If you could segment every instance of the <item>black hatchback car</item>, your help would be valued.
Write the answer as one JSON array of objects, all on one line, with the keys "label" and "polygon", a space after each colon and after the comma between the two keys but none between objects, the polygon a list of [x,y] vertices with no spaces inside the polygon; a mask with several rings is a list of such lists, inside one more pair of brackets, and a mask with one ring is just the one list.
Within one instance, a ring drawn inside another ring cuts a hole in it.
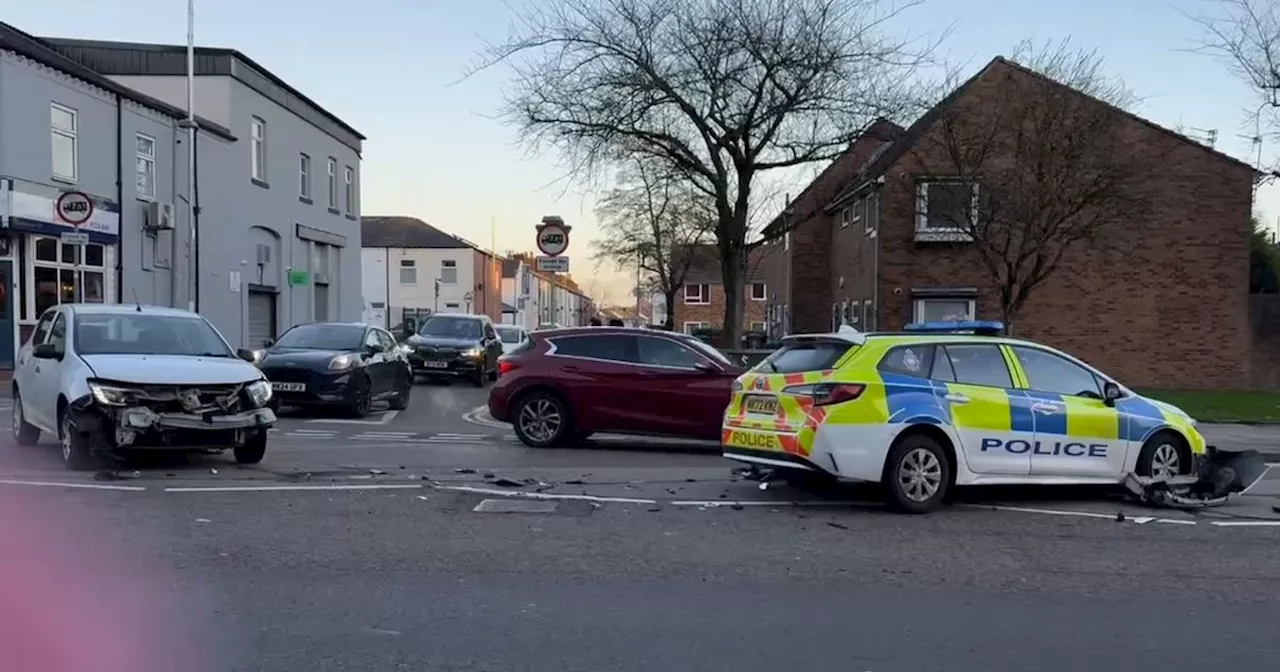
[{"label": "black hatchback car", "polygon": [[437,314],[427,317],[416,332],[405,341],[410,348],[409,361],[415,374],[431,378],[464,377],[477,386],[482,386],[488,381],[497,379],[499,367],[498,360],[502,353],[502,343],[489,317],[484,315],[454,314]]},{"label": "black hatchback car", "polygon": [[363,417],[369,414],[374,401],[389,400],[391,410],[407,409],[410,398],[413,379],[406,354],[389,332],[371,325],[346,323],[311,323],[292,327],[259,353],[257,364],[273,386],[273,404],[293,406],[327,406],[344,408],[354,416]]}]

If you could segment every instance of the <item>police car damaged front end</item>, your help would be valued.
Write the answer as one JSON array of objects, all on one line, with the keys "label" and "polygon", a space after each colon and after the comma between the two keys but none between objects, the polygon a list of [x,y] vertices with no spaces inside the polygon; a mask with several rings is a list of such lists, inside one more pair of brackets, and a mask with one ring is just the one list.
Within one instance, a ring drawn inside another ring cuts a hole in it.
[{"label": "police car damaged front end", "polygon": [[1268,468],[1262,455],[1255,450],[1235,451],[1223,451],[1214,446],[1207,446],[1205,454],[1197,456],[1192,474],[1187,477],[1168,479],[1143,478],[1131,473],[1126,476],[1124,484],[1141,502],[1154,506],[1183,509],[1194,509],[1221,505],[1234,495],[1244,494],[1263,478]]}]

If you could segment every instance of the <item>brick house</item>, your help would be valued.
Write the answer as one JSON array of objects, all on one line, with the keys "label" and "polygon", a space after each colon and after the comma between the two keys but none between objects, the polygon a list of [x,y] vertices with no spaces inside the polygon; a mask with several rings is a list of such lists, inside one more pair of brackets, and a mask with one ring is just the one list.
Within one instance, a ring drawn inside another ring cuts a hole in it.
[{"label": "brick house", "polygon": [[764,276],[778,294],[769,296],[770,324],[783,333],[828,330],[843,322],[865,330],[898,330],[911,321],[951,319],[1001,319],[999,291],[968,238],[939,235],[932,219],[935,194],[940,198],[954,181],[925,167],[940,143],[938,124],[942,114],[981,114],[1009,103],[1008,83],[1035,78],[1110,115],[1126,148],[1144,161],[1148,178],[1141,182],[1148,206],[1125,226],[1105,231],[1106,240],[1086,240],[1069,247],[1053,274],[1033,290],[1017,316],[1016,334],[1067,350],[1135,387],[1240,389],[1248,384],[1250,349],[1248,285],[1250,219],[1255,172],[1252,167],[1152,123],[1056,84],[1006,59],[997,58],[906,130],[879,123],[815,180],[770,227],[776,230],[794,220],[791,233],[768,246],[777,251]]},{"label": "brick house", "polygon": [[[700,245],[688,252],[693,258],[686,273],[684,285],[675,298],[673,309],[673,321],[675,329],[689,334],[698,329],[722,329],[726,299],[717,249],[714,245]],[[765,260],[773,254],[767,245],[753,249],[748,258],[744,296],[743,331],[764,331],[768,285],[762,272]]]}]

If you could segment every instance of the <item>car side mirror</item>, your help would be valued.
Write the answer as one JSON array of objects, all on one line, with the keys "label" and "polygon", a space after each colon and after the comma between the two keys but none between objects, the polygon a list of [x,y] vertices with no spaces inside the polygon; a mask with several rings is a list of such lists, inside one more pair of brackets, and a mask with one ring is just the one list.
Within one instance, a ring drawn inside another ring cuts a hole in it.
[{"label": "car side mirror", "polygon": [[704,373],[710,374],[719,373],[720,369],[709,362],[703,361],[699,361],[694,364],[694,368]]},{"label": "car side mirror", "polygon": [[33,347],[32,352],[32,356],[39,359],[53,359],[60,360],[62,357],[62,352],[60,352],[55,344],[49,343],[43,343]]},{"label": "car side mirror", "polygon": [[1124,396],[1121,388],[1114,382],[1108,381],[1104,383],[1103,390],[1104,403],[1108,406],[1114,406],[1115,402]]},{"label": "car side mirror", "polygon": [[263,342],[263,346],[266,347],[271,347],[275,342],[274,340],[269,338],[270,339],[265,339]]},{"label": "car side mirror", "polygon": [[245,361],[252,363],[256,363],[256,356],[254,351],[244,348],[236,349],[236,356]]}]

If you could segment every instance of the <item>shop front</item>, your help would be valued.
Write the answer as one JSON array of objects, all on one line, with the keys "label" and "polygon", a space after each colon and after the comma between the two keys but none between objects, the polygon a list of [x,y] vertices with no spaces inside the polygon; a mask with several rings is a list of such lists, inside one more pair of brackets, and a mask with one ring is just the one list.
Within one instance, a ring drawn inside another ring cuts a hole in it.
[{"label": "shop front", "polygon": [[120,226],[119,204],[107,198],[79,191],[0,177],[0,369],[12,369],[15,350],[29,335],[41,313],[49,307],[63,303],[84,302],[117,302],[116,273]]}]

